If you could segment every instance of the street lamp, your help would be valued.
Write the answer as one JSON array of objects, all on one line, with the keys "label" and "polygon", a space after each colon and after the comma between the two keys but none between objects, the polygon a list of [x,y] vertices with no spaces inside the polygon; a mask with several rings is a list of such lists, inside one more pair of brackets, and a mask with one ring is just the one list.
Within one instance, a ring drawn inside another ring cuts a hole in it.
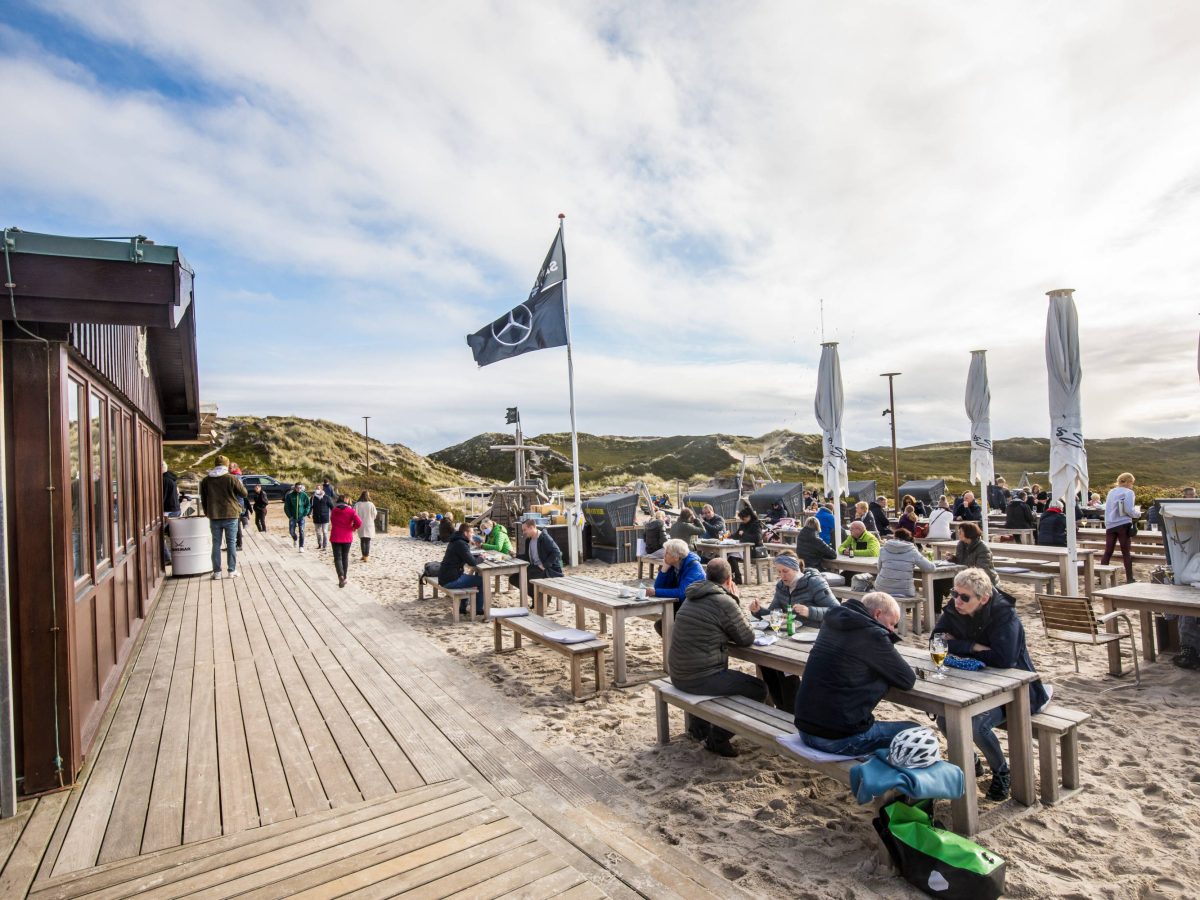
[{"label": "street lamp", "polygon": [[364,424],[364,440],[365,438],[364,450],[365,466],[366,474],[370,474],[369,438],[369,420],[372,416],[363,416]]},{"label": "street lamp", "polygon": [[896,372],[884,373],[879,376],[888,378],[889,384],[889,408],[883,411],[883,415],[890,415],[892,456],[893,464],[893,502],[898,509],[900,504],[898,470],[898,456],[896,434],[894,387],[893,378],[903,373]]}]

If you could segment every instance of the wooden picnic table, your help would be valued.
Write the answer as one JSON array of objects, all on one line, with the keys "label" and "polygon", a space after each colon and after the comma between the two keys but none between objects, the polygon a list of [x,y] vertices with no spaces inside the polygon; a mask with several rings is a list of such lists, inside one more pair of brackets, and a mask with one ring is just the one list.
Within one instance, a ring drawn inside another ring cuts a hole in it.
[{"label": "wooden picnic table", "polygon": [[[743,562],[743,582],[747,583],[751,568],[754,564],[753,553],[754,544],[747,542],[717,542],[712,540],[698,539],[696,543],[696,552],[702,556],[708,553],[727,559],[731,556],[739,556]],[[755,568],[757,583],[761,583],[761,576]]]},{"label": "wooden picnic table", "polygon": [[[1141,529],[1131,540],[1131,544],[1151,544],[1163,548],[1163,536],[1162,532]],[[1106,530],[1102,528],[1081,527],[1076,531],[1080,539],[1099,540],[1103,541],[1106,536]]]},{"label": "wooden picnic table", "polygon": [[[973,736],[970,717],[999,706],[1006,707],[1012,797],[1027,807],[1034,803],[1034,769],[1032,739],[1032,719],[1028,686],[1039,675],[1024,670],[987,668],[974,672],[946,667],[946,679],[919,678],[909,691],[891,689],[884,698],[899,705],[945,717],[949,761],[963,769],[966,783],[963,797],[950,801],[956,830],[968,836],[978,831],[978,801],[974,773]],[[784,638],[769,646],[729,647],[729,655],[762,666],[802,677],[813,646]],[[936,669],[927,651],[901,645],[896,648],[912,667],[929,675]]]},{"label": "wooden picnic table", "polygon": [[491,604],[493,596],[493,579],[514,574],[519,574],[520,603],[524,606],[528,582],[527,573],[529,561],[514,557],[502,557],[494,560],[485,558],[471,567],[483,579],[482,596],[485,619],[490,618]]},{"label": "wooden picnic table", "polygon": [[[1143,658],[1151,662],[1157,659],[1153,614],[1200,616],[1200,590],[1186,585],[1158,584],[1147,582],[1134,582],[1095,591],[1095,596],[1103,601],[1106,613],[1121,608],[1134,610],[1139,613],[1142,637]],[[1114,641],[1108,644],[1109,670],[1112,675],[1122,675],[1122,665],[1118,642]],[[1116,631],[1116,622],[1108,622],[1107,628],[1111,633]]]},{"label": "wooden picnic table", "polygon": [[662,624],[663,672],[667,667],[667,656],[670,644],[674,613],[674,598],[647,597],[643,599],[619,597],[620,592],[628,588],[624,585],[586,576],[568,575],[560,578],[536,579],[534,583],[534,602],[536,615],[544,615],[546,598],[565,600],[575,605],[576,628],[585,629],[585,611],[592,610],[600,616],[600,632],[605,632],[605,618],[612,616],[614,683],[618,686],[628,685],[625,638],[625,623],[628,618],[660,615]]},{"label": "wooden picnic table", "polygon": [[[932,630],[936,617],[934,603],[934,585],[937,580],[952,579],[964,567],[956,565],[939,564],[937,569],[928,572],[919,570],[914,566],[914,576],[919,576],[921,583],[921,592],[924,602],[923,626],[926,631]],[[823,560],[824,567],[832,571],[845,571],[860,572],[878,575],[879,558],[860,556],[852,557],[840,556],[835,560]]]},{"label": "wooden picnic table", "polygon": [[1031,528],[1012,528],[1002,525],[989,525],[989,536],[1011,535],[1015,538],[1015,543],[1023,545],[1035,543],[1035,529]]},{"label": "wooden picnic table", "polygon": [[[1022,558],[1051,560],[1058,563],[1061,591],[1066,594],[1070,567],[1070,559],[1067,548],[1043,545],[1022,545],[1018,554]],[[1083,572],[1082,583],[1087,596],[1092,597],[1095,580],[1094,558],[1095,550],[1080,547],[1077,551],[1078,560],[1083,563]],[[957,546],[957,541],[934,541],[927,544],[938,549],[953,551]],[[1005,545],[989,543],[989,547],[994,552]]]}]

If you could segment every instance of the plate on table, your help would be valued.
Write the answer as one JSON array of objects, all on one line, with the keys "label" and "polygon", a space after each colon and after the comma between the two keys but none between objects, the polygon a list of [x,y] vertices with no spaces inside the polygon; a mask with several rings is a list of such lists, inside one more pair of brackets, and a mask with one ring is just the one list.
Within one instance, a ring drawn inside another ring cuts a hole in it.
[{"label": "plate on table", "polygon": [[803,631],[799,631],[791,635],[791,640],[804,643],[810,643],[815,642],[819,631],[813,630],[805,630]]},{"label": "plate on table", "polygon": [[751,623],[751,628],[755,630],[761,631],[767,629],[769,626],[769,622],[765,620],[756,620]]}]

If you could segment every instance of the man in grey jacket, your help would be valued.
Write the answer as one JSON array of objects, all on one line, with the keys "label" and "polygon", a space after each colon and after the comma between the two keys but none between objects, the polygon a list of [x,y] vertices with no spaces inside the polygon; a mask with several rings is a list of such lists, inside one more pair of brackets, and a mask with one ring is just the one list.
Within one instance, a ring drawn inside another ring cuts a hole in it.
[{"label": "man in grey jacket", "polygon": [[[726,560],[717,557],[706,565],[706,579],[690,585],[686,593],[686,600],[677,612],[668,657],[668,666],[672,682],[682,690],[699,695],[714,696],[743,696],[762,702],[767,693],[764,683],[751,675],[728,668],[728,644],[744,647],[753,644],[754,634],[743,617],[730,566]],[[692,737],[705,740],[705,748],[726,758],[739,755],[730,743],[731,733],[719,727],[693,717],[687,730]]]}]

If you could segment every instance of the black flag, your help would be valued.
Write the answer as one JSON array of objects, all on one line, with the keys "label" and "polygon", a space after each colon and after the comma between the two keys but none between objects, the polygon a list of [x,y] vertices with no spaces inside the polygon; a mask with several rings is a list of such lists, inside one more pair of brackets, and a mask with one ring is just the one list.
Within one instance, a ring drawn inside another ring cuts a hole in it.
[{"label": "black flag", "polygon": [[519,421],[519,413],[517,407],[506,408],[506,424],[517,424]]},{"label": "black flag", "polygon": [[565,277],[565,255],[560,231],[555,238],[526,301],[467,338],[475,360],[480,367],[536,350],[568,345],[563,284]]}]

